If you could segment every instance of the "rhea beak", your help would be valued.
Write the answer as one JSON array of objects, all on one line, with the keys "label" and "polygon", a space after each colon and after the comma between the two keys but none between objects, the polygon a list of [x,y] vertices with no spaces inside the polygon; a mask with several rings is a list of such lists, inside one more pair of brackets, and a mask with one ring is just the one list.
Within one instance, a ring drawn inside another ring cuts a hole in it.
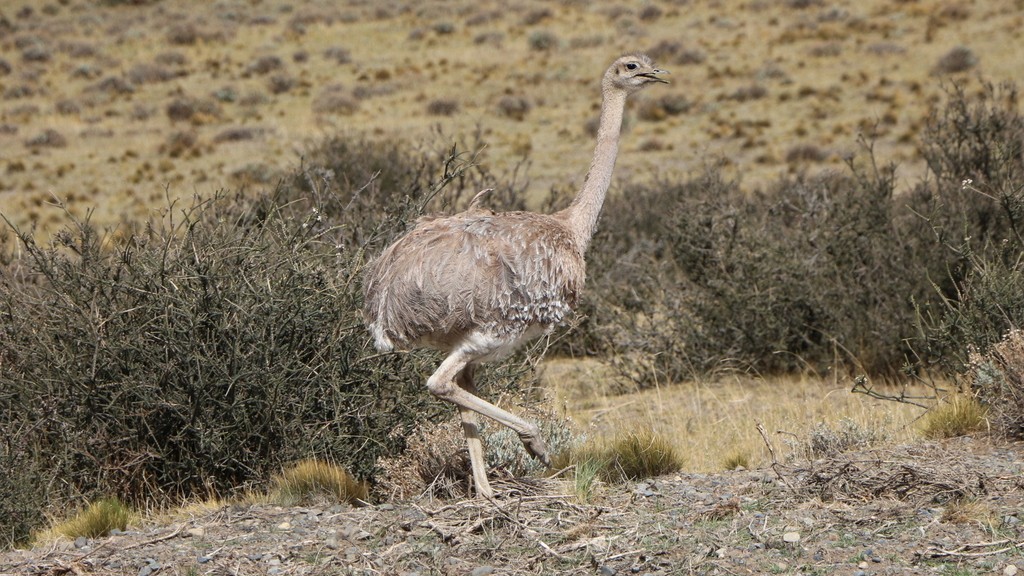
[{"label": "rhea beak", "polygon": [[639,74],[641,76],[655,82],[664,83],[668,84],[669,82],[666,80],[657,76],[657,75],[662,74],[668,74],[666,70],[656,69],[651,72]]}]

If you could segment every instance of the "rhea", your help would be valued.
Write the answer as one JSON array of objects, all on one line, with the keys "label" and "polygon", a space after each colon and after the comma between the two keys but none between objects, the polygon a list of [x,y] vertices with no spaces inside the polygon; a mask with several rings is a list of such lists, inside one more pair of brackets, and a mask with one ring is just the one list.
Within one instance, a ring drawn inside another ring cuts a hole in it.
[{"label": "rhea", "polygon": [[425,384],[431,393],[458,406],[467,443],[475,489],[479,496],[491,497],[477,415],[483,415],[517,432],[528,453],[550,466],[549,454],[539,427],[479,397],[472,377],[477,364],[505,359],[518,346],[568,320],[580,297],[585,278],[585,254],[592,238],[611,179],[617,154],[626,100],[629,95],[655,83],[667,83],[647,55],[635,54],[618,58],[602,76],[602,103],[595,150],[586,179],[569,207],[552,215],[521,211],[496,213],[471,204],[468,210],[449,216],[420,218],[412,229],[384,250],[370,266],[364,279],[364,317],[378,350],[385,351],[431,346],[447,355]]}]

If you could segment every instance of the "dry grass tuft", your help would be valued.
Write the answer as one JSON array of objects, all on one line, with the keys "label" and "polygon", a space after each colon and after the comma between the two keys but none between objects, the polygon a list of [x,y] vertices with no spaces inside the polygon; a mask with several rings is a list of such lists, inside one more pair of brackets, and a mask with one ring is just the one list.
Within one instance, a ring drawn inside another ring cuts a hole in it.
[{"label": "dry grass tuft", "polygon": [[680,470],[682,466],[682,459],[675,447],[664,437],[648,429],[643,429],[638,431],[626,432],[610,444],[606,452],[610,458],[610,469],[607,473],[612,477],[618,476],[623,480],[636,480],[658,476]]},{"label": "dry grass tuft", "polygon": [[296,463],[273,478],[270,499],[284,506],[292,506],[306,501],[323,499],[354,504],[367,499],[368,495],[367,483],[359,481],[341,466],[315,459],[307,459]]},{"label": "dry grass tuft", "polygon": [[940,521],[955,524],[972,524],[991,525],[993,521],[991,508],[985,500],[974,497],[951,500],[943,510],[940,517]]},{"label": "dry grass tuft", "polygon": [[52,527],[38,538],[44,540],[50,535],[58,535],[73,539],[80,537],[93,538],[109,535],[112,530],[125,530],[127,526],[136,517],[136,513],[116,498],[104,498],[94,502],[71,518]]},{"label": "dry grass tuft", "polygon": [[748,452],[737,449],[728,454],[722,461],[722,468],[725,470],[748,469],[751,465],[751,457]]},{"label": "dry grass tuft", "polygon": [[[576,466],[586,471],[585,478],[594,473],[604,481],[616,483],[654,477],[678,471],[682,466],[682,458],[676,447],[660,434],[646,427],[639,427],[632,429],[628,429],[609,439],[595,441],[580,447],[571,454],[570,459]],[[580,476],[577,475],[577,490],[579,490]]]},{"label": "dry grass tuft", "polygon": [[977,397],[965,394],[955,394],[942,403],[933,408],[925,417],[922,422],[922,433],[926,438],[935,439],[952,438],[960,436],[965,436],[984,431],[989,429],[988,408],[981,404]]}]

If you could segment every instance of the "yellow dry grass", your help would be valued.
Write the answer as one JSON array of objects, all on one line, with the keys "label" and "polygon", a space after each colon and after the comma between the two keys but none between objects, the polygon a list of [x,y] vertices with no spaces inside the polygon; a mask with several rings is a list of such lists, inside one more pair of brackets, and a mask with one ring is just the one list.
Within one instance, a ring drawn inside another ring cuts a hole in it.
[{"label": "yellow dry grass", "polygon": [[595,383],[609,381],[609,370],[595,361],[552,360],[546,367],[544,377],[558,406],[590,435],[599,439],[611,437],[620,431],[645,426],[674,444],[681,456],[685,470],[696,472],[720,471],[738,466],[758,467],[770,462],[770,454],[756,424],[763,424],[780,459],[807,454],[805,448],[812,431],[823,426],[840,432],[845,426],[867,431],[877,443],[896,443],[910,441],[919,435],[917,420],[924,410],[911,405],[873,399],[850,392],[851,385],[801,376],[764,378],[738,375],[710,381],[686,382],[633,393],[613,394]]},{"label": "yellow dry grass", "polygon": [[987,431],[990,425],[988,417],[989,410],[974,396],[967,393],[955,393],[936,406],[922,419],[921,432],[926,438],[937,439],[952,438]]},{"label": "yellow dry grass", "polygon": [[[923,166],[916,148],[925,116],[941,100],[942,84],[956,78],[976,87],[979,78],[996,82],[1016,79],[1024,63],[1024,51],[1006,49],[1021,42],[1024,19],[1014,1],[982,0],[963,6],[942,0],[893,3],[885,0],[839,0],[830,4],[750,1],[629,3],[613,1],[505,4],[464,0],[409,3],[341,3],[331,6],[287,1],[143,4],[65,0],[42,7],[34,0],[10,0],[3,11],[18,27],[4,43],[3,58],[12,70],[0,79],[0,211],[19,224],[52,227],[59,213],[46,205],[53,193],[78,214],[97,206],[94,220],[102,225],[142,217],[165,206],[165,192],[174,199],[242,185],[234,175],[252,165],[281,169],[296,166],[307,143],[326,134],[349,133],[401,139],[415,145],[448,147],[454,139],[466,144],[479,129],[488,146],[480,161],[497,174],[513,168],[523,152],[531,152],[531,194],[538,198],[552,186],[573,187],[583,180],[593,143],[584,125],[598,114],[597,77],[621,52],[674,46],[701,56],[693,62],[666,55],[661,64],[672,72],[672,84],[634,101],[617,170],[618,178],[640,180],[699,171],[710,158],[718,158],[749,187],[759,187],[785,171],[838,169],[862,132],[876,133],[880,160],[900,162],[902,181],[913,183]],[[186,59],[178,75],[163,81],[133,83],[132,92],[110,93],[96,87],[107,79],[128,79],[135,65],[151,65],[170,52]],[[167,105],[177,97],[210,99],[229,92],[235,96],[220,99],[220,113],[176,122],[168,117]],[[361,93],[355,113],[317,113],[313,104],[326,88],[339,83],[346,94]],[[975,68],[950,76],[932,75],[937,60],[957,46],[967,46],[979,60]],[[645,102],[662,97],[683,98],[691,104],[685,113],[643,121],[636,112]],[[505,96],[523,97],[533,106],[522,121],[500,114],[497,103]],[[192,132],[196,141],[191,153],[171,157],[165,146],[175,132]],[[188,23],[208,35],[192,44],[173,44],[169,31]],[[49,128],[66,138],[64,147],[30,146],[26,142]],[[280,58],[281,69],[267,74],[250,72],[250,64],[264,55]],[[239,126],[255,130],[253,139],[221,141],[217,134]],[[449,117],[429,113],[430,102],[450,98],[459,108]],[[787,152],[799,146],[817,146],[816,160],[787,158]],[[291,78],[292,88],[274,93],[269,83],[275,73]],[[538,49],[530,40],[541,32],[556,39],[550,50]],[[37,41],[45,47],[46,60],[22,53]],[[347,63],[324,55],[331,47],[349,51]]]},{"label": "yellow dry grass", "polygon": [[114,529],[125,530],[128,525],[136,521],[139,517],[139,513],[115,498],[104,498],[93,502],[67,519],[55,520],[50,527],[36,534],[33,539],[38,544],[54,541],[62,537],[74,540],[79,537],[96,538],[108,535]]},{"label": "yellow dry grass", "polygon": [[269,500],[285,506],[293,506],[305,501],[326,499],[335,502],[355,503],[366,500],[368,495],[368,486],[355,478],[344,468],[335,464],[315,459],[306,459],[295,463],[283,470],[272,479],[271,488],[267,495]]}]

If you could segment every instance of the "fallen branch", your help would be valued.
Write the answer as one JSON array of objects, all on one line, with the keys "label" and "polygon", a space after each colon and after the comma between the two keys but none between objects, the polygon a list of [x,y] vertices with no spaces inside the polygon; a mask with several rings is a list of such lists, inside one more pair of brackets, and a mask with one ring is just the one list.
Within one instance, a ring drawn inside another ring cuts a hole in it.
[{"label": "fallen branch", "polygon": [[966,550],[996,546],[1000,546],[1012,541],[1006,539],[998,541],[963,545],[954,550],[948,550],[934,546],[930,546],[926,551],[931,558],[942,557],[954,557],[969,558],[980,557],[998,554],[1024,547],[1024,541],[1011,544],[997,549],[974,552],[967,552]]}]

